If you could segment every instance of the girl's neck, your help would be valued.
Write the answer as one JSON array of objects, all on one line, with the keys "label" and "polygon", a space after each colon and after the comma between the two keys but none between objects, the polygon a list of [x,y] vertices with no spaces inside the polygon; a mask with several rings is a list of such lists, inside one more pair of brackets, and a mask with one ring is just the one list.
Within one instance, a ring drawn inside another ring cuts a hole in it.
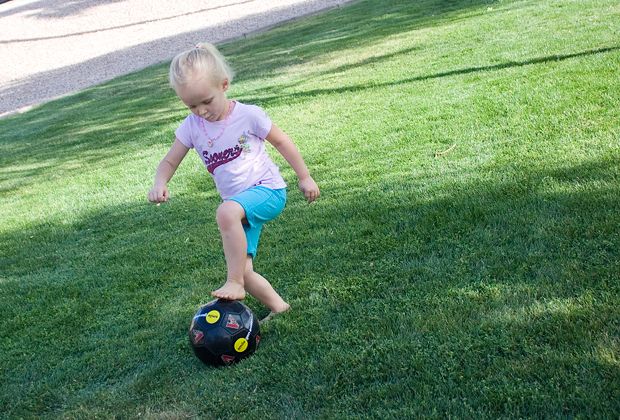
[{"label": "girl's neck", "polygon": [[232,113],[235,106],[235,101],[233,100],[227,99],[227,104],[226,111],[221,118],[216,121],[219,122],[225,121],[229,118]]}]

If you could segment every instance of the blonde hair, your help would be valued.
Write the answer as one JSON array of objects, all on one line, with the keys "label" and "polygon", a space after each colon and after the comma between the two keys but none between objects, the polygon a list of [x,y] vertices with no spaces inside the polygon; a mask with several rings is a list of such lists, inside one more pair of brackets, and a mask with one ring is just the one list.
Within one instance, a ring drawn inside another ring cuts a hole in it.
[{"label": "blonde hair", "polygon": [[217,83],[227,80],[231,84],[234,74],[223,56],[214,45],[207,43],[199,43],[193,48],[183,52],[174,57],[171,63],[169,73],[169,83],[175,91],[178,86],[186,84],[194,77],[208,77]]}]

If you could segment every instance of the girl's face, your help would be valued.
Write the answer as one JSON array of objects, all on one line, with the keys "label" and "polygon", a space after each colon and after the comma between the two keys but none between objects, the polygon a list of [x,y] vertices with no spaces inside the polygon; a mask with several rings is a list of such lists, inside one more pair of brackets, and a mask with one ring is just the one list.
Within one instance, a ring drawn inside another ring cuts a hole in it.
[{"label": "girl's face", "polygon": [[227,78],[221,82],[215,82],[206,76],[199,78],[193,78],[187,83],[177,87],[176,92],[183,103],[189,108],[192,113],[205,119],[210,122],[223,120],[227,115],[229,104],[226,94],[229,86]]}]

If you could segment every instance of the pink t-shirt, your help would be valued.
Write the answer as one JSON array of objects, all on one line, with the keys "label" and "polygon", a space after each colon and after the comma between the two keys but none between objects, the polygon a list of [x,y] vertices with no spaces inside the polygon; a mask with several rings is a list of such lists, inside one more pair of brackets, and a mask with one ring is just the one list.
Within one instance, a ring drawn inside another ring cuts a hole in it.
[{"label": "pink t-shirt", "polygon": [[227,199],[252,187],[259,185],[274,189],[285,188],[286,184],[281,175],[279,169],[270,158],[265,149],[265,139],[272,127],[272,122],[263,110],[256,106],[235,102],[235,106],[227,120],[211,122],[192,114],[185,118],[175,133],[178,140],[189,148],[194,148],[213,177],[218,191],[223,199]]}]

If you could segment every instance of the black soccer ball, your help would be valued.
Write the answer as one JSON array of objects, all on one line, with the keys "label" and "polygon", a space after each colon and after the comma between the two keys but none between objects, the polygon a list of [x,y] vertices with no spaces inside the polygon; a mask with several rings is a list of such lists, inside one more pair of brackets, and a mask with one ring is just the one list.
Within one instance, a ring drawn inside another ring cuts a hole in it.
[{"label": "black soccer ball", "polygon": [[240,301],[233,301],[218,299],[208,303],[200,308],[192,320],[189,331],[189,341],[196,356],[204,363],[217,366],[230,365],[250,356],[254,353],[260,341],[260,330],[258,320],[252,311]]}]

